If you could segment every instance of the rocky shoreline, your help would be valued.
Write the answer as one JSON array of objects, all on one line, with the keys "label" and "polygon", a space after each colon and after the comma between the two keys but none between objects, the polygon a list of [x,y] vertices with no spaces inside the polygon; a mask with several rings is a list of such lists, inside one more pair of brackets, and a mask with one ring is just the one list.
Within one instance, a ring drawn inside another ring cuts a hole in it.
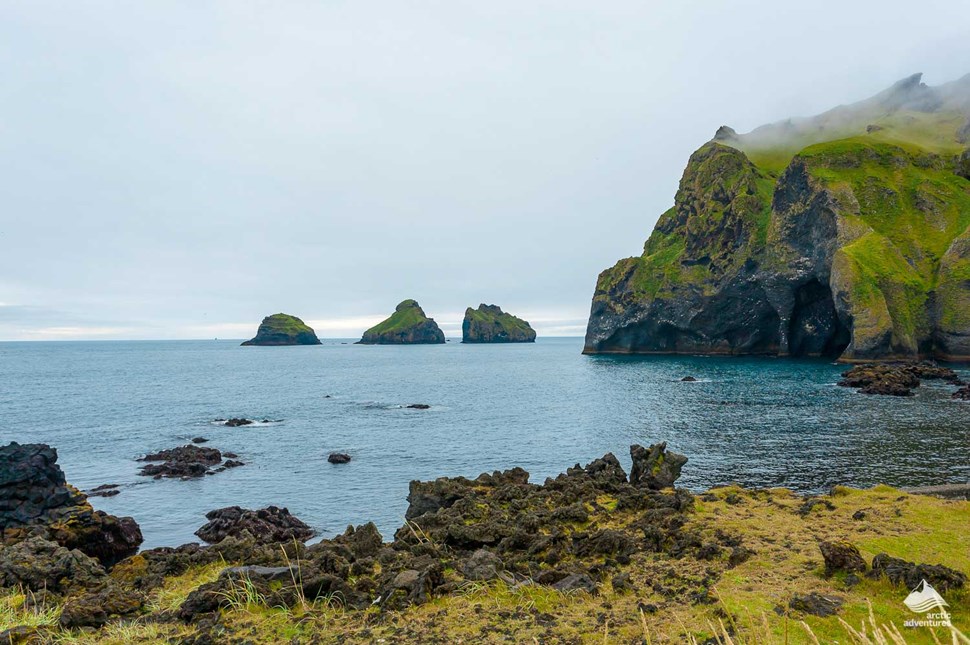
[{"label": "rocky shoreline", "polygon": [[[387,542],[372,523],[349,528],[341,535],[307,545],[315,531],[284,508],[246,509],[235,506],[211,511],[197,534],[208,546],[194,544],[137,551],[142,539],[136,521],[92,510],[83,493],[67,484],[53,447],[13,444],[0,448],[0,516],[4,546],[0,556],[0,586],[24,595],[20,612],[53,611],[57,620],[45,625],[5,625],[0,642],[49,642],[66,631],[98,637],[118,626],[149,621],[154,631],[167,634],[159,643],[273,642],[271,637],[248,633],[237,626],[239,607],[254,604],[289,616],[316,606],[327,612],[336,603],[352,630],[333,640],[317,633],[316,642],[368,641],[385,621],[403,620],[434,599],[461,604],[477,588],[610,605],[643,596],[636,604],[640,616],[655,615],[661,607],[712,607],[730,572],[776,547],[759,533],[741,530],[730,514],[766,505],[777,522],[817,523],[814,558],[822,568],[817,575],[803,570],[814,586],[835,580],[843,591],[837,594],[797,593],[775,608],[780,614],[824,617],[844,614],[846,592],[867,581],[894,589],[926,578],[941,592],[963,594],[970,562],[925,562],[882,551],[865,560],[856,546],[839,535],[855,532],[895,506],[898,525],[906,495],[881,491],[864,498],[867,506],[854,511],[849,526],[831,536],[821,523],[857,494],[835,489],[830,496],[802,498],[783,492],[718,489],[695,495],[674,485],[688,458],[667,450],[665,444],[630,447],[632,468],[628,476],[612,453],[536,485],[521,468],[481,475],[411,482],[404,523]],[[542,611],[525,616],[549,640],[562,617]],[[184,576],[193,580],[178,600],[161,610],[158,597]],[[483,616],[487,630],[516,622]],[[953,511],[968,515],[969,503],[940,501],[936,504],[964,504]],[[705,507],[724,509],[708,519]],[[407,629],[391,640],[409,641]],[[603,625],[595,621],[586,627],[600,631]]]}]

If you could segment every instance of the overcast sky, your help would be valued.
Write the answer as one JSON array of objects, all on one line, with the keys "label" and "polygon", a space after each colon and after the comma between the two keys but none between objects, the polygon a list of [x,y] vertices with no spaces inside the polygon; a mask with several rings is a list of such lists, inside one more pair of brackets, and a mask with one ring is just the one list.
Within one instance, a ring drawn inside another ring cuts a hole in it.
[{"label": "overcast sky", "polygon": [[553,1],[327,2],[0,0],[0,339],[249,337],[263,316],[279,310],[301,316],[323,336],[354,336],[389,313],[398,301],[412,296],[453,336],[466,306],[492,302],[531,320],[541,334],[582,335],[597,274],[621,258],[639,253],[659,214],[670,206],[687,157],[723,123],[742,131],[794,115],[806,115],[869,96],[916,71],[932,86],[970,73],[970,3],[947,0],[856,2],[590,2]]}]

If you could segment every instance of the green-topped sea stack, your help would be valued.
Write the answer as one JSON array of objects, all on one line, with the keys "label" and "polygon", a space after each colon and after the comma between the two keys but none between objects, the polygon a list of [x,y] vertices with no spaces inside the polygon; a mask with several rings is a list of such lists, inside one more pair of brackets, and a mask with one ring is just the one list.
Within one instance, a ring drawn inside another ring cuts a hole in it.
[{"label": "green-topped sea stack", "polygon": [[300,345],[317,345],[321,344],[313,329],[306,325],[301,319],[294,316],[282,313],[278,313],[265,317],[259,327],[255,337],[242,343],[243,346],[277,346]]},{"label": "green-topped sea stack", "polygon": [[970,75],[938,87],[926,87],[917,73],[866,101],[837,108],[812,118],[788,120],[739,135],[726,126],[690,157],[672,208],[661,216],[640,257],[626,258],[599,275],[586,336],[585,353],[649,353],[754,354],[837,357],[846,361],[909,358],[970,359],[970,136]]},{"label": "green-topped sea stack", "polygon": [[462,343],[508,343],[535,342],[536,334],[527,321],[505,312],[498,305],[487,305],[483,303],[476,310],[470,307],[466,309],[462,325]]},{"label": "green-topped sea stack", "polygon": [[427,317],[416,300],[408,299],[398,304],[393,314],[381,323],[365,331],[362,338],[357,344],[442,344],[446,342],[444,334],[433,319]]}]

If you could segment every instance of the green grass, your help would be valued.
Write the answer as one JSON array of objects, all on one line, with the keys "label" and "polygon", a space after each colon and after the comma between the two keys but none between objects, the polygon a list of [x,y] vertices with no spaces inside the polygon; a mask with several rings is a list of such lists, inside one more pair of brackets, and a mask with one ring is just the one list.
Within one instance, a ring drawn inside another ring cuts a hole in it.
[{"label": "green grass", "polygon": [[394,333],[408,329],[429,320],[416,301],[411,298],[400,303],[396,308],[395,312],[388,318],[366,331],[364,335],[380,335]]},{"label": "green grass", "polygon": [[278,313],[264,318],[260,326],[262,332],[279,333],[290,335],[297,335],[304,332],[308,332],[313,333],[313,330],[304,323],[301,319],[294,316],[282,313]]}]

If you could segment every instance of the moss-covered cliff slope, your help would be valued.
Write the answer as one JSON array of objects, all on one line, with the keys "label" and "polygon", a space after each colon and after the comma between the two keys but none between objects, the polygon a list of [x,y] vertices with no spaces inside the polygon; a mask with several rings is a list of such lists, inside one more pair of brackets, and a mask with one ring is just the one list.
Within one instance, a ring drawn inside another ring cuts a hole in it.
[{"label": "moss-covered cliff slope", "polygon": [[661,216],[640,257],[626,258],[599,275],[586,336],[585,353],[678,353],[830,356],[853,360],[929,357],[970,360],[970,105],[970,75],[938,87],[925,86],[917,73],[866,101],[839,107],[818,116],[764,126],[742,136],[725,127],[690,157],[672,208]]}]

